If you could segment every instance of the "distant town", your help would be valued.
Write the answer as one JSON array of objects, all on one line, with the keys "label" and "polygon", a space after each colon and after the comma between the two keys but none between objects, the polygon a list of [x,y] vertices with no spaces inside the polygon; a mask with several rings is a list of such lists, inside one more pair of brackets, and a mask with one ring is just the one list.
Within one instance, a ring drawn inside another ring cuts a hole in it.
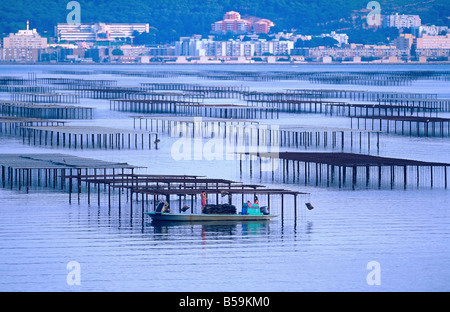
[{"label": "distant town", "polygon": [[389,40],[389,44],[373,45],[350,43],[348,34],[334,31],[316,36],[303,34],[283,32],[273,33],[270,29],[275,25],[272,21],[262,18],[242,18],[238,12],[231,11],[225,13],[223,19],[212,24],[209,36],[195,35],[188,37],[182,37],[177,41],[171,43],[158,45],[145,42],[151,35],[151,26],[145,23],[91,23],[87,24],[59,23],[55,26],[55,38],[41,38],[37,29],[31,28],[28,22],[26,28],[3,38],[0,53],[0,63],[6,64],[17,63],[47,63],[156,64],[160,63],[179,64],[213,64],[229,63],[244,64],[259,63],[278,64],[301,63],[413,63],[448,62],[450,55],[450,34],[447,26],[422,25],[419,15],[394,14],[382,16],[379,27],[386,28],[395,28],[399,30],[398,36]]}]

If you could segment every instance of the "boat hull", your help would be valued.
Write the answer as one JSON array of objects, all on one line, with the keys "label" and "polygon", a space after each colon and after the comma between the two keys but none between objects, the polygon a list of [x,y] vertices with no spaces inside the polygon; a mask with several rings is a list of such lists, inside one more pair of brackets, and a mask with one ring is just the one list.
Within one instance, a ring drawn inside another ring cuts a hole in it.
[{"label": "boat hull", "polygon": [[229,214],[193,214],[171,213],[167,213],[157,214],[153,212],[150,212],[146,214],[151,217],[153,221],[162,221],[185,222],[208,221],[265,221],[277,217],[277,215],[251,215]]}]

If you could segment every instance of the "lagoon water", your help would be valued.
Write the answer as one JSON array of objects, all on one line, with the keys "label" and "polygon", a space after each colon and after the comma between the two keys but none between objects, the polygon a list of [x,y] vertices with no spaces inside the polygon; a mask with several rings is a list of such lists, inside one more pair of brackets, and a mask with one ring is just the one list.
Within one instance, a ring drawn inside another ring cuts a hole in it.
[{"label": "lagoon water", "polygon": [[[68,194],[52,190],[31,190],[29,194],[23,191],[0,188],[0,291],[269,291],[450,291],[450,191],[440,188],[356,190],[306,186],[293,183],[286,184],[239,173],[239,162],[233,160],[211,161],[204,160],[174,161],[170,153],[174,139],[163,134],[159,150],[81,150],[24,145],[21,138],[0,136],[0,153],[63,153],[109,161],[117,161],[145,167],[139,173],[204,175],[210,178],[222,178],[308,192],[303,201],[310,201],[316,209],[309,211],[303,204],[296,222],[292,211],[268,223],[154,225],[135,208],[132,213],[125,206],[119,211],[117,205],[88,205],[86,197],[69,204]],[[0,75],[26,76],[33,71],[39,77],[64,75],[49,74],[47,70],[178,70],[325,71],[372,70],[448,70],[448,66],[414,65],[335,66],[327,65],[233,66],[194,65],[178,66],[99,66],[91,65],[69,66],[0,66]],[[190,78],[155,79],[105,75],[90,75],[79,78],[117,79],[119,85],[137,85],[141,82],[185,82],[207,84],[247,85],[254,91],[279,90],[294,88],[331,88],[436,93],[443,98],[450,98],[450,81],[414,81],[411,86],[389,87],[346,85],[322,85],[301,81],[250,82],[236,81],[213,81]],[[379,155],[450,163],[450,140],[446,138],[413,138],[394,135],[382,135]],[[133,121],[128,113],[110,111],[108,100],[81,99],[81,104],[96,108],[93,121],[72,121],[71,124],[111,126],[132,129]],[[269,122],[350,127],[348,118],[308,114],[282,114],[281,119]],[[74,268],[66,266],[74,260],[79,264],[80,284],[74,285],[67,280]],[[379,264],[380,285],[371,285],[370,278],[373,268],[367,265],[374,260]],[[8,93],[0,93],[0,98],[8,98]],[[235,100],[216,100],[221,103]]]}]

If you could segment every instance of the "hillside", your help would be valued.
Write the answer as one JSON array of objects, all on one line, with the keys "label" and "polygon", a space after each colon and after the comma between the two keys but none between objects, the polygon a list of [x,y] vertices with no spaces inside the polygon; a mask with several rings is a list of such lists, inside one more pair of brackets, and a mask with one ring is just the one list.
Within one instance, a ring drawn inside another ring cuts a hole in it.
[{"label": "hillside", "polygon": [[[194,34],[208,34],[211,23],[221,19],[226,11],[234,10],[239,12],[244,16],[254,16],[271,19],[275,22],[277,31],[294,29],[303,34],[314,34],[332,30],[352,31],[363,28],[367,11],[365,10],[368,0],[333,0],[179,0],[150,0],[146,1],[130,0],[111,0],[107,1],[93,0],[79,0],[81,7],[81,23],[98,22],[143,22],[148,23],[155,28],[156,37],[158,42],[166,42],[178,39],[179,37]],[[39,2],[28,0],[1,0],[0,5],[0,31],[1,37],[24,28],[28,18],[32,28],[37,28],[41,35],[52,37],[56,23],[66,23],[66,17],[69,12],[66,8],[68,0],[47,0]],[[391,1],[380,0],[382,14],[389,14],[396,12],[407,14],[419,14],[424,24],[450,25],[450,0],[430,0],[418,1],[396,0]]]}]

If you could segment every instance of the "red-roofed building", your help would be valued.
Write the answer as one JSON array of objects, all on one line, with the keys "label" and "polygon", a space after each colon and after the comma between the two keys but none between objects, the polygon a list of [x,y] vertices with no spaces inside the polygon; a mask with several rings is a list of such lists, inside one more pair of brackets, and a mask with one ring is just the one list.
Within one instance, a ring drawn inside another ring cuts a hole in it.
[{"label": "red-roofed building", "polygon": [[274,23],[269,20],[265,19],[258,19],[253,23],[246,19],[242,19],[240,13],[233,11],[231,11],[224,14],[224,20],[218,21],[211,25],[211,32],[217,34],[224,34],[228,33],[237,34],[244,34],[252,32],[252,29],[256,33],[267,33],[270,31],[270,27],[274,26]]},{"label": "red-roofed building", "polygon": [[270,29],[270,28],[274,26],[274,23],[271,21],[267,19],[261,19],[259,20],[253,24],[253,29],[255,33],[269,33]]},{"label": "red-roofed building", "polygon": [[241,18],[241,17],[240,13],[234,11],[230,11],[230,12],[225,13],[224,18],[224,20],[240,20]]}]

